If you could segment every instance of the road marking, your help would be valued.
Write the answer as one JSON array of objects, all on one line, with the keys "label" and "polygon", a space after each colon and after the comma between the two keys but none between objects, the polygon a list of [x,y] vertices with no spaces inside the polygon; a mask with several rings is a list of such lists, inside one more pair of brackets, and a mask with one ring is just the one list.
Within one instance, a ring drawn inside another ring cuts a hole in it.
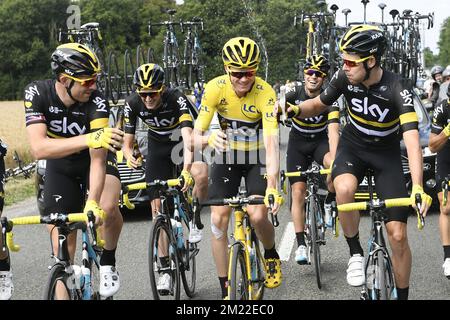
[{"label": "road marking", "polygon": [[292,249],[294,244],[295,238],[295,231],[294,227],[293,222],[289,222],[286,227],[283,234],[282,239],[279,245],[278,250],[279,255],[281,261],[289,261]]}]

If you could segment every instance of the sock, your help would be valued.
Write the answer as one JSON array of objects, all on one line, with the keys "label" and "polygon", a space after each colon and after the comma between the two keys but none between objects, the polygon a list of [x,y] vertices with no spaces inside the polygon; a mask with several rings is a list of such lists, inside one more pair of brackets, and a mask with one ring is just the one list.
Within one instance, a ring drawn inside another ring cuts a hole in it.
[{"label": "sock", "polygon": [[304,234],[306,233],[304,232],[297,232],[296,235],[297,242],[298,246],[302,245],[306,246]]},{"label": "sock", "polygon": [[328,192],[327,197],[326,195],[325,203],[330,204],[331,204],[332,201],[335,201],[336,197],[336,193],[334,193]]},{"label": "sock", "polygon": [[224,299],[228,294],[228,278],[227,276],[225,277],[218,277],[219,279],[220,284],[222,293],[222,299]]},{"label": "sock", "polygon": [[100,260],[100,265],[104,266],[105,265],[110,265],[115,266],[116,261],[115,258],[115,254],[116,248],[112,250],[103,249],[103,251]]},{"label": "sock", "polygon": [[169,257],[167,256],[165,257],[161,257],[159,258],[161,265],[162,269],[163,267],[164,269],[169,267]]},{"label": "sock", "polygon": [[364,254],[364,253],[359,241],[359,231],[355,236],[351,238],[345,237],[350,249],[350,255],[352,256],[356,254],[360,254],[362,257]]},{"label": "sock", "polygon": [[443,246],[444,252],[444,260],[448,258],[450,258],[450,245],[445,245]]},{"label": "sock", "polygon": [[264,255],[264,259],[279,259],[279,256],[275,248],[275,244],[272,249],[265,249]]},{"label": "sock", "polygon": [[6,259],[0,260],[0,271],[9,271],[10,269],[10,264],[9,255]]},{"label": "sock", "polygon": [[397,290],[398,300],[408,300],[409,291],[409,287],[405,287],[407,288],[399,288],[395,289]]}]

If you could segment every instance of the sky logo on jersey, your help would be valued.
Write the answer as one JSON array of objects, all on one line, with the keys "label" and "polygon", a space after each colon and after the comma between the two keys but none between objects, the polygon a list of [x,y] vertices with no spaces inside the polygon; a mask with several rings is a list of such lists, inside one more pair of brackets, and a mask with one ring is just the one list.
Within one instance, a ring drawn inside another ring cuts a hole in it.
[{"label": "sky logo on jersey", "polygon": [[313,123],[317,123],[316,124],[321,122],[324,117],[325,116],[321,115],[319,116],[307,118],[305,118],[305,120]]},{"label": "sky logo on jersey", "polygon": [[57,133],[62,133],[66,134],[68,133],[74,136],[81,135],[85,133],[87,128],[83,125],[81,128],[77,122],[68,124],[68,120],[65,116],[62,120],[54,120],[50,121],[50,130]]},{"label": "sky logo on jersey", "polygon": [[37,88],[37,85],[36,85],[28,87],[25,91],[25,100],[29,100],[29,101],[33,100],[35,95],[40,95],[40,94]]},{"label": "sky logo on jersey", "polygon": [[108,113],[107,105],[106,104],[106,100],[101,98],[101,97],[98,96],[94,98],[93,101],[95,103],[97,107],[96,111],[101,112],[106,112]]},{"label": "sky logo on jersey", "polygon": [[412,106],[413,108],[413,100],[412,95],[409,90],[406,89],[402,91],[401,90],[400,94],[403,100],[404,101],[403,106]]},{"label": "sky logo on jersey", "polygon": [[175,117],[173,117],[169,120],[170,119],[164,119],[158,120],[157,116],[152,118],[154,119],[150,118],[145,120],[145,123],[153,127],[171,127],[174,125],[175,121]]},{"label": "sky logo on jersey", "polygon": [[181,110],[187,110],[187,103],[186,99],[182,98],[184,97],[179,97],[177,101],[178,105],[179,103],[180,109]]},{"label": "sky logo on jersey", "polygon": [[371,115],[378,120],[376,121],[378,122],[383,122],[389,112],[389,109],[384,109],[383,112],[377,104],[368,105],[368,97],[366,97],[362,100],[355,98],[352,99],[351,102],[353,106],[350,108],[356,112],[361,113],[365,115]]}]

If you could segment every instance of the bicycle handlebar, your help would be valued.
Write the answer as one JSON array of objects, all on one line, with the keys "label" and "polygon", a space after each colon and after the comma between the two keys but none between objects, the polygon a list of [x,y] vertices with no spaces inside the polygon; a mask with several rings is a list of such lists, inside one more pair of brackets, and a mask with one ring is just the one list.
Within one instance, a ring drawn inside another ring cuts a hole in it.
[{"label": "bicycle handlebar", "polygon": [[20,250],[20,246],[14,243],[13,234],[12,232],[14,225],[24,225],[47,224],[52,224],[60,226],[69,222],[85,222],[88,228],[90,229],[92,238],[92,244],[101,247],[104,245],[104,240],[101,239],[101,235],[95,227],[95,216],[91,210],[87,213],[74,213],[68,214],[54,213],[47,216],[28,216],[9,219],[5,217],[1,217],[2,235],[3,243],[2,250],[6,252],[6,244],[10,250],[16,252]]}]

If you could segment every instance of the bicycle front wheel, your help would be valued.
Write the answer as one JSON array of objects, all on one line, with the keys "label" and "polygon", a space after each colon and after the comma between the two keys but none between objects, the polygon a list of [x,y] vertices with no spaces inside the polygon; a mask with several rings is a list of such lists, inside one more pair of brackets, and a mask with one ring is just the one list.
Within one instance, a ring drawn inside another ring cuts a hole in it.
[{"label": "bicycle front wheel", "polygon": [[318,288],[321,289],[322,285],[321,284],[321,272],[320,249],[320,243],[318,226],[317,219],[317,215],[319,212],[318,201],[314,198],[310,196],[309,205],[309,219],[310,217],[309,226],[311,238],[311,251],[313,255],[313,262],[316,275],[316,279]]},{"label": "bicycle front wheel", "polygon": [[148,261],[149,265],[150,284],[154,300],[168,300],[172,299],[176,300],[180,300],[180,266],[177,253],[176,243],[165,220],[162,216],[158,216],[152,224],[150,230],[149,253]]},{"label": "bicycle front wheel", "polygon": [[265,279],[265,260],[261,252],[259,244],[259,240],[257,238],[254,230],[252,230],[252,246],[255,250],[255,254],[256,264],[251,264],[252,267],[251,272],[252,300],[262,300],[264,295],[264,291],[265,287],[264,283]]},{"label": "bicycle front wheel", "polygon": [[230,262],[231,264],[229,272],[229,288],[228,292],[230,300],[249,300],[249,281],[247,268],[245,256],[245,251],[244,247],[242,243],[239,242],[232,245],[230,252]]},{"label": "bicycle front wheel", "polygon": [[[185,245],[184,243],[183,250],[178,251],[181,257],[181,277],[186,295],[191,298],[195,295],[196,279],[196,255],[198,254],[199,250],[196,243],[191,243],[187,240],[185,240]],[[190,239],[189,238],[189,225],[185,219],[182,219],[183,229],[183,233],[186,239]]]},{"label": "bicycle front wheel", "polygon": [[80,300],[81,298],[75,286],[75,278],[73,275],[69,275],[65,270],[65,266],[59,263],[52,266],[45,289],[44,294],[44,300]]}]

